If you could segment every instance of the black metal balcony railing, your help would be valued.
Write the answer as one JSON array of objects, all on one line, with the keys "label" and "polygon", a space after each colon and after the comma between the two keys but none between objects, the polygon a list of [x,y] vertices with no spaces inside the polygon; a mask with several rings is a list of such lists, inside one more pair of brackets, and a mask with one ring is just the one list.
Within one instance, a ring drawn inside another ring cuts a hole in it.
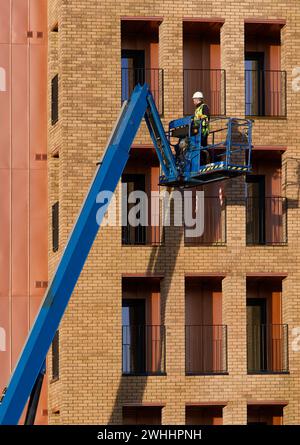
[{"label": "black metal balcony railing", "polygon": [[245,114],[248,116],[258,116],[281,117],[286,117],[286,91],[287,79],[285,71],[255,70],[245,70]]},{"label": "black metal balcony railing", "polygon": [[246,241],[248,245],[283,245],[287,243],[287,199],[282,197],[250,197],[246,198]]},{"label": "black metal balcony railing", "polygon": [[163,228],[161,224],[158,226],[149,226],[145,227],[140,225],[136,227],[130,226],[130,225],[122,227],[122,245],[140,246],[145,245],[152,246],[159,245],[163,244],[164,238],[164,233]]},{"label": "black metal balcony railing", "polygon": [[[196,200],[195,196],[190,198],[186,197],[184,198],[192,200],[192,207],[195,213],[197,204],[199,211],[199,219],[202,219],[203,225],[203,234],[200,236],[193,236],[197,235],[196,228],[196,223],[194,227],[185,227],[185,246],[199,246],[203,245],[216,246],[226,245],[226,198],[221,196],[219,197],[204,196],[203,201],[203,213],[200,212],[200,202],[196,204]],[[196,218],[194,214],[192,218]],[[200,221],[197,222],[199,226]],[[189,235],[189,231],[191,231]]]},{"label": "black metal balcony railing", "polygon": [[210,114],[213,116],[222,116],[226,114],[226,76],[225,70],[219,69],[184,69],[183,73],[184,93],[184,115],[194,114],[194,105],[192,99],[193,93],[200,90],[204,93],[205,101],[208,105],[210,109]]},{"label": "black metal balcony railing", "polygon": [[122,330],[122,364],[123,374],[136,375],[157,375],[165,373],[165,359],[166,355],[165,350],[165,327],[158,325],[123,325]]},{"label": "black metal balcony railing", "polygon": [[284,324],[278,324],[264,325],[247,325],[247,350],[248,372],[251,373],[262,373],[266,372],[273,373],[288,372],[288,325]]},{"label": "black metal balcony railing", "polygon": [[122,93],[122,101],[127,100],[130,96],[134,88],[138,83],[142,85],[146,82],[150,87],[151,91],[154,98],[155,103],[160,115],[163,115],[164,111],[164,73],[163,69],[141,68],[122,68],[121,71]]},{"label": "black metal balcony railing", "polygon": [[218,374],[227,372],[227,325],[188,325],[186,328],[186,374]]}]

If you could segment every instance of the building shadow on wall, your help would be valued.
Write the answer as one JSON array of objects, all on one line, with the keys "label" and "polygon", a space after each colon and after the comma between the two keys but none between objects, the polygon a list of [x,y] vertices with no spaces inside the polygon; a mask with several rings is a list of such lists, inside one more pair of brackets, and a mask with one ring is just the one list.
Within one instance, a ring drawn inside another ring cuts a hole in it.
[{"label": "building shadow on wall", "polygon": [[[155,276],[159,275],[163,276],[160,287],[161,291],[161,326],[165,326],[167,302],[171,284],[174,273],[179,250],[183,234],[183,228],[171,226],[169,227],[163,227],[163,242],[157,246],[153,246],[151,252],[146,272],[146,276]],[[128,403],[128,389],[132,386],[134,393],[130,401],[131,405],[141,406],[148,380],[148,376],[136,376],[122,375],[119,384],[114,405],[108,424],[122,424],[122,411],[124,404]],[[171,219],[173,214],[173,205],[170,205]],[[165,336],[165,344],[168,340]],[[164,359],[166,363],[166,357]]]},{"label": "building shadow on wall", "polygon": [[[288,208],[294,209],[299,207],[300,199],[300,160],[292,157],[288,157],[285,164],[286,168],[284,186],[285,192],[288,196]],[[288,179],[288,168],[290,171],[291,178]]]}]

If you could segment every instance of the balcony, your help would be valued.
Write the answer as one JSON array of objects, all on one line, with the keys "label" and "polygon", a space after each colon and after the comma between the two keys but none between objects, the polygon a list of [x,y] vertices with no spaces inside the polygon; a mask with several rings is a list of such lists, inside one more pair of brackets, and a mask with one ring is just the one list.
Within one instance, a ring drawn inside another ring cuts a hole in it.
[{"label": "balcony", "polygon": [[286,117],[286,97],[287,77],[285,71],[255,70],[245,70],[245,115],[251,117]]},{"label": "balcony", "polygon": [[161,225],[157,226],[148,226],[148,227],[140,225],[134,227],[128,224],[127,226],[122,227],[122,245],[127,246],[157,246],[163,244],[164,239],[163,236],[163,229]]},{"label": "balcony", "polygon": [[255,197],[250,197],[246,198],[246,239],[247,245],[283,245],[287,244],[287,199],[282,197],[265,197],[261,196]]},{"label": "balcony", "polygon": [[227,374],[227,325],[186,325],[186,374],[189,375],[214,374]]},{"label": "balcony", "polygon": [[138,83],[142,85],[145,83],[149,84],[157,108],[160,115],[163,115],[164,111],[164,73],[163,69],[145,68],[128,68],[122,67],[121,72],[122,91],[121,95],[122,99],[122,103],[129,98],[134,88]]},{"label": "balcony", "polygon": [[[157,158],[153,154],[146,151],[132,149],[129,160],[122,178],[122,246],[140,246],[144,245],[151,246],[159,245],[163,244],[164,238],[162,211],[163,201],[158,195],[152,197],[152,192],[158,192],[159,170],[159,166]],[[139,205],[139,211],[135,208]],[[138,192],[138,196],[133,194]]]},{"label": "balcony", "polygon": [[123,360],[122,370],[124,375],[160,375],[165,374],[165,327],[160,325],[123,325],[122,330],[122,362]]},{"label": "balcony", "polygon": [[[224,246],[226,243],[226,200],[224,197],[208,196],[204,196],[204,231],[202,235],[197,237],[187,236],[187,232],[185,229],[185,246]],[[185,199],[190,199],[195,200],[194,196],[190,198],[186,197]],[[194,209],[196,205],[196,200],[193,204]],[[190,231],[192,228],[188,227]]]},{"label": "balcony", "polygon": [[184,115],[190,115],[194,114],[194,110],[195,108],[193,104],[192,97],[195,91],[200,90],[203,92],[205,100],[210,109],[211,116],[224,116],[226,113],[226,85],[225,70],[219,69],[184,69],[183,75],[184,91]]},{"label": "balcony", "polygon": [[277,324],[265,325],[267,324],[256,325],[251,324],[247,326],[247,351],[248,373],[260,374],[261,373],[288,373],[288,325],[284,324]]}]

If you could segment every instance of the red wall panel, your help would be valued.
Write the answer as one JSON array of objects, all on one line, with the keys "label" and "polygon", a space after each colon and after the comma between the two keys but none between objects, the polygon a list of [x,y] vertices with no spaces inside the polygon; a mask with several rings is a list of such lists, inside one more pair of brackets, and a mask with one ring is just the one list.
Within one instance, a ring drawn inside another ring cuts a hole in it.
[{"label": "red wall panel", "polygon": [[191,34],[185,34],[183,44],[183,59],[184,69],[220,69],[221,65],[221,50],[218,36],[206,38]]},{"label": "red wall panel", "polygon": [[0,297],[0,327],[2,330],[2,336],[3,334],[3,329],[5,333],[5,351],[0,350],[0,393],[2,393],[3,388],[7,385],[10,373],[10,322],[9,324],[10,316],[10,304],[9,297],[8,296],[4,297]]},{"label": "red wall panel", "polygon": [[0,44],[0,67],[4,69],[5,73],[6,83],[6,91],[0,91],[0,168],[10,168],[10,119],[11,113],[10,108],[11,104],[10,87],[11,84],[10,79],[10,46],[7,44]]},{"label": "red wall panel", "polygon": [[12,344],[12,367],[15,366],[25,342],[27,336],[28,330],[28,296],[13,296],[12,299],[12,332],[11,336]]},{"label": "red wall panel", "polygon": [[35,420],[35,425],[43,425],[47,424],[47,418],[48,420],[47,412],[48,414],[47,405],[48,401],[47,396],[47,381],[45,378],[44,380],[41,393]]},{"label": "red wall panel", "polygon": [[0,169],[0,216],[1,214],[0,221],[0,298],[5,297],[9,295],[10,264],[10,171],[7,169]]},{"label": "red wall panel", "polygon": [[28,247],[28,213],[29,209],[28,184],[28,170],[20,170],[14,169],[12,172],[12,199],[13,203],[12,210],[12,222],[11,220],[12,233],[12,295],[25,295],[28,291],[28,258],[29,254]]},{"label": "red wall panel", "polygon": [[20,43],[27,44],[27,31],[29,31],[29,15],[28,10],[29,0],[12,0],[12,43]]},{"label": "red wall panel", "polygon": [[219,345],[223,343],[223,332],[220,326],[222,323],[222,299],[221,280],[211,281],[204,280],[203,282],[199,279],[186,280],[185,306],[186,308],[186,321],[188,340],[187,346],[189,350],[189,372],[210,371],[222,369],[222,356],[220,353]]},{"label": "red wall panel", "polygon": [[11,139],[12,143],[12,167],[21,169],[28,168],[29,125],[28,106],[28,49],[27,45],[12,45],[12,119],[11,123],[12,127]]},{"label": "red wall panel", "polygon": [[[45,235],[45,230],[47,227],[47,220],[48,216],[47,211],[47,177],[44,170],[33,170],[32,168],[30,175],[30,259],[30,295],[43,295],[46,289],[42,288],[38,288],[34,285],[36,281],[47,281],[48,272],[47,271],[47,261],[48,241]],[[41,163],[46,164],[42,160]]]},{"label": "red wall panel", "polygon": [[41,304],[42,298],[42,296],[30,296],[30,300],[29,317],[29,322],[31,326],[35,320],[36,316]]},{"label": "red wall panel", "polygon": [[[36,425],[42,425],[47,424],[47,402],[48,404],[47,397],[47,380],[45,377],[44,381],[37,410],[35,422]],[[42,296],[31,296],[29,304],[29,322],[31,327],[36,317],[38,311],[40,307],[42,299]],[[42,289],[43,293],[46,289]]]},{"label": "red wall panel", "polygon": [[[30,40],[30,44],[46,44],[47,40],[47,0],[30,0],[29,26],[33,32],[33,36]],[[44,33],[38,37],[37,32]]]},{"label": "red wall panel", "polygon": [[[221,78],[221,73],[216,71],[199,71],[202,70],[213,70],[220,69],[221,63],[220,43],[218,37],[219,36],[204,38],[191,34],[184,34],[183,45],[183,68],[186,70],[200,70],[194,72],[190,71],[185,74],[187,80],[184,87],[184,109],[189,109],[191,104],[191,97],[193,92],[200,90],[204,93],[205,99],[210,106],[212,111],[216,112],[217,110],[218,91],[220,91],[222,83]],[[213,106],[214,102],[217,109],[213,110]]]},{"label": "red wall panel", "polygon": [[30,164],[31,168],[46,168],[45,162],[36,162],[35,157],[36,153],[47,154],[47,50],[46,46],[37,45],[33,45],[30,48],[30,108],[29,114],[30,130]]},{"label": "red wall panel", "polygon": [[9,43],[10,41],[10,0],[1,0],[0,3],[0,43]]}]

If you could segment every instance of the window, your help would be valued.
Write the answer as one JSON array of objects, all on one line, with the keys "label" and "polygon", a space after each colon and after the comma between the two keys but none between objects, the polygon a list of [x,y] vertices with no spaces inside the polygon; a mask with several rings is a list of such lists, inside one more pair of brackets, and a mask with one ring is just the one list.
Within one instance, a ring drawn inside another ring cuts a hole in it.
[{"label": "window", "polygon": [[287,373],[289,368],[288,361],[288,325],[282,323],[282,278],[270,277],[247,277],[247,352],[248,374],[275,373]]},{"label": "window", "polygon": [[247,175],[245,186],[246,222],[246,239],[247,245],[286,245],[288,240],[287,225],[288,212],[287,203],[287,198],[282,196],[282,156],[281,152],[258,150],[253,152],[252,166],[253,174]]},{"label": "window", "polygon": [[164,70],[159,68],[159,28],[161,21],[149,19],[141,20],[130,20],[121,20],[121,101],[127,100],[137,84],[148,84],[152,93],[154,100],[160,115],[163,115],[164,89],[163,85],[164,81]]},{"label": "window", "polygon": [[160,284],[159,280],[147,279],[142,278],[136,279],[122,279],[122,371],[123,375],[160,375],[165,374],[165,350],[166,346],[165,337],[165,326],[161,325],[160,288]]},{"label": "window", "polygon": [[251,116],[265,116],[265,88],[264,65],[264,53],[256,52],[250,52],[245,54],[245,70],[246,105],[246,109],[245,114]]},{"label": "window", "polygon": [[56,23],[52,26],[51,31],[52,32],[58,32],[58,23]]},{"label": "window", "polygon": [[52,378],[53,380],[57,380],[59,377],[59,331],[56,331],[52,344]]},{"label": "window", "polygon": [[58,75],[57,75],[52,79],[51,86],[51,120],[53,126],[58,120]]},{"label": "window", "polygon": [[[146,226],[139,224],[136,226],[131,225],[128,219],[128,216],[131,210],[136,204],[132,204],[128,203],[128,197],[132,192],[139,191],[145,192],[145,175],[141,174],[124,174],[122,177],[122,183],[127,183],[127,195],[126,199],[128,204],[127,211],[127,225],[122,227],[122,244],[128,245],[131,244],[140,244],[142,245],[146,244]],[[139,211],[136,215],[137,219],[143,218],[143,214],[141,216]]]},{"label": "window", "polygon": [[208,22],[188,19],[183,21],[183,99],[184,97],[183,111],[184,115],[189,115],[194,114],[194,105],[192,99],[193,92],[200,90],[204,93],[205,101],[208,105],[212,116],[226,115],[226,96],[225,88],[226,84],[225,71],[221,69],[221,56],[220,35],[223,22],[222,20]]},{"label": "window", "polygon": [[123,345],[123,373],[127,374],[134,373],[145,373],[146,369],[146,334],[145,311],[145,299],[123,299],[122,306]]},{"label": "window", "polygon": [[56,202],[52,207],[52,246],[53,252],[54,252],[58,251],[59,245],[59,202]]},{"label": "window", "polygon": [[247,205],[246,228],[247,244],[265,244],[266,237],[265,236],[265,175],[250,175],[246,177],[247,195]]},{"label": "window", "polygon": [[122,50],[121,56],[122,78],[122,102],[127,99],[130,95],[135,86],[139,83],[142,85],[145,83],[145,54],[144,50]]},{"label": "window", "polygon": [[186,277],[185,284],[185,301],[186,323],[185,331],[186,351],[186,375],[209,374],[221,374],[227,372],[227,326],[222,324],[222,281],[221,277],[212,279],[209,278],[203,279],[195,277]]},{"label": "window", "polygon": [[245,22],[245,115],[250,116],[273,117],[286,117],[286,102],[287,72],[281,70],[282,49],[281,46],[282,41],[281,30],[285,23],[251,23]]},{"label": "window", "polygon": [[267,339],[264,331],[266,326],[266,298],[247,298],[247,308],[248,344],[247,348],[248,352],[248,370],[263,370],[267,369],[267,357],[266,353],[267,349]]}]

